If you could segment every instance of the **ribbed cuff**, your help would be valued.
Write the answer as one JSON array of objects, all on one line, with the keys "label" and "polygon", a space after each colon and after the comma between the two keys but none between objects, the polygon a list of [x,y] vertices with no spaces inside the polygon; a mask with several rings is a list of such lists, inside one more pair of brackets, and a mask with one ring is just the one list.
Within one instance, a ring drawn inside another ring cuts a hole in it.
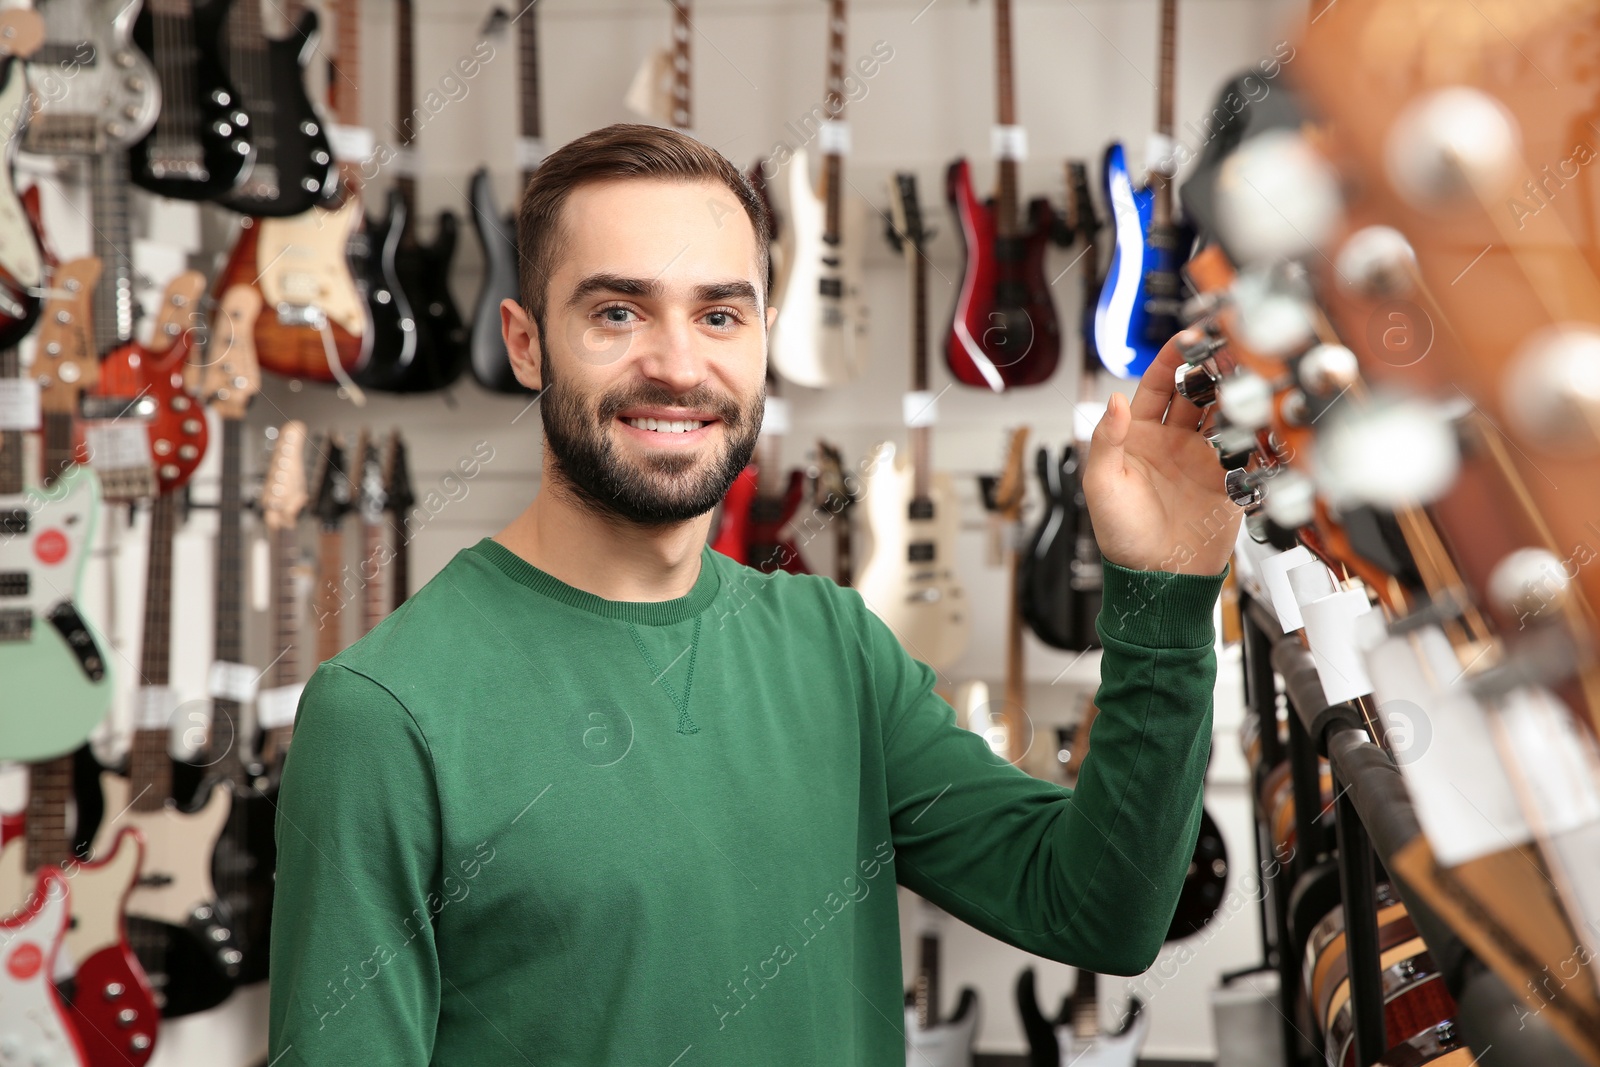
[{"label": "ribbed cuff", "polygon": [[1102,638],[1150,648],[1197,648],[1211,645],[1215,638],[1213,610],[1228,570],[1215,575],[1193,575],[1129,569],[1104,560],[1103,603],[1097,626]]}]

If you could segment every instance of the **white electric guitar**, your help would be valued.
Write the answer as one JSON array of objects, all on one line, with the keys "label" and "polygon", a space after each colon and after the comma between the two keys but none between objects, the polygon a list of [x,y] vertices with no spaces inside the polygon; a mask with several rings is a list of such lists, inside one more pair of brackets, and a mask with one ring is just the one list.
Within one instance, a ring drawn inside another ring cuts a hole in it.
[{"label": "white electric guitar", "polygon": [[954,569],[954,550],[958,526],[954,489],[949,476],[931,472],[931,419],[934,396],[927,391],[926,261],[921,252],[925,235],[917,202],[914,176],[900,173],[893,184],[896,234],[906,259],[912,289],[913,387],[906,410],[911,440],[910,457],[888,442],[877,445],[869,457],[860,508],[871,543],[854,584],[869,607],[883,619],[912,655],[938,670],[948,666],[965,652],[972,628],[965,595]]},{"label": "white electric guitar", "polygon": [[88,1062],[76,1032],[56,994],[53,983],[56,961],[69,921],[69,886],[60,871],[45,867],[25,908],[0,921],[0,1062],[0,1067],[86,1067]]},{"label": "white electric guitar", "polygon": [[1063,1067],[1136,1067],[1150,1024],[1150,1017],[1137,997],[1132,999],[1121,1025],[1115,1033],[1102,1031],[1099,1024],[1098,977],[1094,972],[1078,970],[1073,993],[1064,1000],[1054,1020],[1045,1019],[1037,1004],[1033,971],[1029,967],[1019,976],[1016,993],[1019,1011],[1030,1048],[1030,1062],[1054,1062]]},{"label": "white electric guitar", "polygon": [[768,181],[777,214],[784,220],[772,251],[776,275],[772,303],[780,310],[769,337],[770,360],[777,373],[791,382],[813,388],[837,387],[859,376],[869,351],[866,338],[867,308],[861,297],[861,238],[866,226],[865,201],[844,195],[843,158],[848,149],[848,128],[843,124],[845,55],[846,0],[829,0],[828,69],[824,107],[827,116],[818,133],[822,155],[820,188],[812,189],[807,150],[797,148],[785,166],[782,179]]},{"label": "white electric guitar", "polygon": [[978,995],[971,987],[962,988],[955,1012],[947,1017],[941,1016],[939,938],[940,929],[948,917],[940,908],[919,897],[919,910],[922,920],[917,971],[912,988],[906,995],[905,1016],[907,1067],[972,1067],[975,1033],[978,1022]]}]

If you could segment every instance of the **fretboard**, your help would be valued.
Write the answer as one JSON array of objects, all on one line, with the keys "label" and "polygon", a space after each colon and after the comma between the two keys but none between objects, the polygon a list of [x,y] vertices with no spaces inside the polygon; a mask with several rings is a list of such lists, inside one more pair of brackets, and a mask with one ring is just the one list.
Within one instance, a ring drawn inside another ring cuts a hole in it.
[{"label": "fretboard", "polygon": [[28,765],[28,797],[25,830],[26,837],[25,870],[31,874],[44,866],[63,862],[70,857],[71,843],[68,834],[68,805],[73,793],[73,777],[74,755],[69,754]]},{"label": "fretboard", "polygon": [[[1013,126],[1016,121],[1012,51],[1012,37],[1010,0],[995,0],[996,20],[996,50],[998,121],[1001,126]],[[1019,231],[1017,162],[1011,159],[1000,159],[997,165],[998,172],[996,214],[997,233],[1002,237],[1015,237]]]},{"label": "fretboard", "polygon": [[1081,1040],[1090,1040],[1099,1035],[1099,1013],[1097,995],[1097,976],[1095,972],[1079,969],[1071,1001],[1072,1024],[1074,1036]]},{"label": "fretboard", "polygon": [[[1156,128],[1159,134],[1170,139],[1174,128],[1176,10],[1177,0],[1162,0],[1161,16],[1160,67]],[[1158,226],[1170,226],[1173,217],[1171,176],[1153,176],[1155,197],[1153,208],[1153,221]]]},{"label": "fretboard", "polygon": [[[844,92],[845,38],[847,27],[846,0],[830,0],[829,10],[827,75],[824,107],[828,120],[842,120],[846,101]],[[821,181],[821,196],[825,203],[824,240],[831,245],[838,244],[841,235],[842,159],[839,153],[831,152],[824,157]]]},{"label": "fretboard", "polygon": [[[0,495],[14,495],[22,493],[24,488],[23,433],[19,430],[0,430]],[[20,374],[20,356],[15,346],[0,349],[0,380],[17,379]]]},{"label": "fretboard", "polygon": [[[927,315],[926,261],[920,247],[911,247],[906,257],[912,295],[912,390],[919,392],[927,392],[929,380]],[[911,428],[910,433],[913,468],[913,504],[925,505],[931,500],[931,429],[925,426]]]},{"label": "fretboard", "polygon": [[542,137],[542,123],[540,93],[537,16],[538,4],[532,4],[524,9],[519,21],[519,73],[520,127],[522,136],[536,139]]},{"label": "fretboard", "polygon": [[365,571],[371,574],[371,578],[365,581],[363,592],[363,606],[362,635],[369,633],[383,619],[385,612],[385,592],[379,561],[383,558],[384,538],[384,525],[381,521],[376,523],[363,522]]},{"label": "fretboard", "polygon": [[940,966],[939,949],[939,940],[936,935],[929,933],[921,936],[919,944],[919,962],[914,987],[915,1004],[919,1024],[924,1030],[939,1025],[940,990],[938,978]]},{"label": "fretboard", "polygon": [[[242,589],[243,585],[241,467],[243,423],[237,418],[220,419],[222,428],[221,481],[218,508],[218,529],[214,578],[214,660],[227,663],[241,663],[243,655],[243,629]],[[239,760],[243,754],[235,736],[240,717],[240,704],[230,699],[219,697],[213,699],[212,719],[214,724],[228,722],[234,725],[228,729],[213,728],[210,756],[213,764],[223,759]]]},{"label": "fretboard", "polygon": [[320,663],[337,656],[344,646],[343,638],[342,599],[340,586],[343,555],[343,538],[341,526],[337,525],[330,528],[324,524],[319,533],[319,542],[316,611],[318,621],[317,658]]},{"label": "fretboard", "polygon": [[677,129],[686,131],[692,128],[693,123],[691,87],[690,14],[690,0],[671,0],[674,11],[673,34],[673,62],[672,123]]},{"label": "fretboard", "polygon": [[[360,126],[362,120],[359,15],[359,0],[328,0],[328,13],[334,25],[334,51],[329,57],[327,78],[329,105],[336,123],[353,127]],[[360,189],[360,163],[344,162],[340,166],[340,183],[353,192]]]},{"label": "fretboard", "polygon": [[94,339],[97,353],[101,357],[132,338],[134,330],[133,271],[130,252],[132,245],[129,217],[129,174],[125,155],[116,149],[93,155],[89,160],[93,241],[94,253],[105,266],[92,301]]},{"label": "fretboard", "polygon": [[[152,688],[168,686],[170,678],[170,655],[173,540],[176,521],[176,493],[159,494],[152,500],[142,648],[140,661],[141,681]],[[160,809],[171,794],[172,769],[168,749],[170,731],[168,727],[146,728],[141,726],[134,731],[129,758],[129,780],[135,799],[132,804],[134,810],[149,811]]]}]

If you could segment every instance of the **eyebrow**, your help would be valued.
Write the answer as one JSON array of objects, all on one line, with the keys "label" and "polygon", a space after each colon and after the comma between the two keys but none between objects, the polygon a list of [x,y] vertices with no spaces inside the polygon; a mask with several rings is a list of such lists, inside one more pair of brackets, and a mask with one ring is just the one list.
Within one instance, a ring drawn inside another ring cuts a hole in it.
[{"label": "eyebrow", "polygon": [[[662,287],[657,279],[633,278],[606,272],[598,272],[585,277],[574,288],[566,303],[569,308],[576,308],[598,293],[609,293],[653,299],[661,297]],[[747,281],[740,279],[699,285],[693,289],[692,297],[696,302],[741,301],[753,306],[759,306],[758,295],[753,285]]]}]

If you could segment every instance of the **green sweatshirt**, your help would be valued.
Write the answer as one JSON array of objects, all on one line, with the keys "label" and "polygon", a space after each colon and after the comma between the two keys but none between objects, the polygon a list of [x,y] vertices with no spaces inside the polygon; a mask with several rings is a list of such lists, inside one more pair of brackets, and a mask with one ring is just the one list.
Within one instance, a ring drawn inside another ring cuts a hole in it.
[{"label": "green sweatshirt", "polygon": [[275,1065],[634,1067],[902,1067],[905,1055],[896,881],[988,934],[1041,956],[1111,974],[1141,973],[1161,946],[1198,833],[1214,673],[1212,610],[1222,579],[1106,569],[1100,712],[1076,792],[1031,777],[994,756],[981,738],[959,728],[930,668],[911,657],[856,593],[817,576],[763,575],[706,549],[695,587],[679,600],[611,602],[558,582],[489,538],[465,550],[371,634],[317,669],[304,691],[279,796],[277,881],[271,944],[270,1058]]}]

